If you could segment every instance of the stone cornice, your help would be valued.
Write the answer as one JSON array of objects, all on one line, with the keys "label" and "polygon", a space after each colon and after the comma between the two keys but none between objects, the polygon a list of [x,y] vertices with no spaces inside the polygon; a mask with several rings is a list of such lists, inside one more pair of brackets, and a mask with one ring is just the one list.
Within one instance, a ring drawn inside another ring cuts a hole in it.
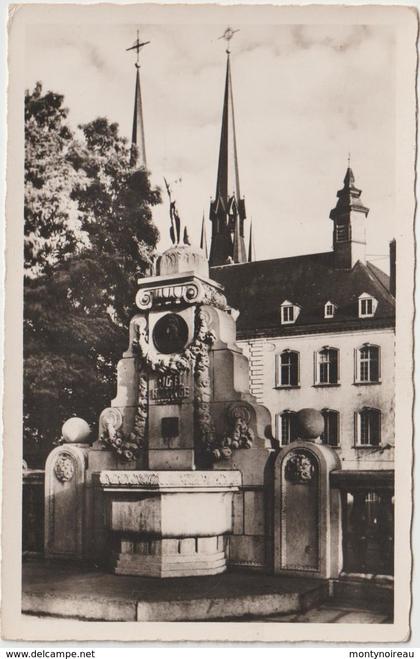
[{"label": "stone cornice", "polygon": [[146,471],[116,470],[106,470],[99,473],[98,478],[100,486],[106,489],[144,489],[148,490],[189,489],[236,489],[242,485],[242,476],[240,471],[229,470],[211,471]]},{"label": "stone cornice", "polygon": [[223,287],[211,280],[207,280],[201,277],[197,277],[193,272],[180,275],[171,275],[160,277],[149,278],[145,280],[140,280],[140,285],[136,297],[136,304],[140,310],[144,311],[154,306],[165,306],[170,302],[180,304],[209,304],[225,310],[228,309],[226,298],[223,293]]},{"label": "stone cornice", "polygon": [[258,338],[272,338],[289,336],[290,337],[297,337],[309,334],[333,334],[337,332],[345,332],[365,330],[388,329],[395,329],[395,318],[387,319],[369,319],[331,323],[327,323],[307,325],[294,325],[283,327],[240,329],[237,330],[237,341]]}]

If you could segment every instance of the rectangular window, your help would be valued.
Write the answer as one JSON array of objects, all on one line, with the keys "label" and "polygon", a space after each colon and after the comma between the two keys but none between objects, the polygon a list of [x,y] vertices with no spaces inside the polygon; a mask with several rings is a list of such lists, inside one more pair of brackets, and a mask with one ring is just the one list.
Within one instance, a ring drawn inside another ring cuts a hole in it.
[{"label": "rectangular window", "polygon": [[277,371],[276,386],[298,386],[299,355],[297,352],[289,351],[285,351],[276,357],[277,363]]},{"label": "rectangular window", "polygon": [[290,440],[290,416],[287,414],[283,414],[281,418],[281,440],[282,444],[288,444]]},{"label": "rectangular window", "polygon": [[358,350],[359,356],[359,382],[379,382],[379,377],[380,366],[379,359],[379,348],[376,346],[365,346]]},{"label": "rectangular window", "polygon": [[376,446],[380,444],[381,438],[381,415],[379,410],[369,409],[360,411],[359,416],[359,444],[363,446]]},{"label": "rectangular window", "polygon": [[283,318],[283,322],[287,323],[288,322],[293,322],[294,320],[294,307],[292,306],[287,306],[282,308]]},{"label": "rectangular window", "polygon": [[373,300],[369,298],[367,299],[363,299],[359,302],[361,302],[361,315],[363,316],[368,315],[372,315],[373,313]]},{"label": "rectangular window", "polygon": [[317,353],[318,365],[317,384],[338,384],[338,350],[326,348]]},{"label": "rectangular window", "polygon": [[321,435],[322,442],[328,445],[333,446],[339,446],[339,413],[335,411],[331,410],[323,410],[322,413],[324,420],[324,431]]},{"label": "rectangular window", "polygon": [[279,438],[282,445],[286,445],[293,441],[297,439],[297,433],[296,412],[285,412],[280,415],[280,436]]}]

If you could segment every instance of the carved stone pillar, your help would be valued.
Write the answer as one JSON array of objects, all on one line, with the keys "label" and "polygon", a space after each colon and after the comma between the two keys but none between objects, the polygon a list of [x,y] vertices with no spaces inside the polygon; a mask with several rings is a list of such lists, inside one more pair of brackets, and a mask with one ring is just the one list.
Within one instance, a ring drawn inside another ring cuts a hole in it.
[{"label": "carved stone pillar", "polygon": [[274,511],[274,572],[300,576],[304,575],[316,577],[329,578],[338,576],[341,563],[341,529],[340,496],[338,490],[331,489],[329,479],[331,470],[339,468],[339,460],[332,448],[301,440],[293,443],[280,452],[275,464]]},{"label": "carved stone pillar", "polygon": [[54,449],[49,455],[46,463],[45,476],[45,557],[81,559],[85,557],[85,543],[84,532],[85,504],[86,458],[90,446],[86,444],[65,444]]}]

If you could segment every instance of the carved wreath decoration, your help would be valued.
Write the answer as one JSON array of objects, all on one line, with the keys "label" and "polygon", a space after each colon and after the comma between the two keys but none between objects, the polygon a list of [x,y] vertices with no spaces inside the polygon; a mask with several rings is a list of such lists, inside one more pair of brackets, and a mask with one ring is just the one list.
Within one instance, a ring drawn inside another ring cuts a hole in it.
[{"label": "carved wreath decoration", "polygon": [[315,471],[315,467],[312,460],[309,455],[303,452],[296,452],[291,455],[286,464],[285,469],[285,475],[287,480],[297,483],[305,483],[311,481]]},{"label": "carved wreath decoration", "polygon": [[62,482],[66,482],[71,480],[74,475],[74,464],[72,458],[68,454],[64,453],[60,453],[58,456],[54,466],[54,472],[58,480]]},{"label": "carved wreath decoration", "polygon": [[254,433],[250,425],[251,417],[251,413],[248,407],[242,403],[236,403],[229,407],[227,413],[228,421],[230,428],[216,444],[209,447],[215,460],[228,459],[232,456],[233,450],[238,449],[248,449],[252,447],[254,439]]}]

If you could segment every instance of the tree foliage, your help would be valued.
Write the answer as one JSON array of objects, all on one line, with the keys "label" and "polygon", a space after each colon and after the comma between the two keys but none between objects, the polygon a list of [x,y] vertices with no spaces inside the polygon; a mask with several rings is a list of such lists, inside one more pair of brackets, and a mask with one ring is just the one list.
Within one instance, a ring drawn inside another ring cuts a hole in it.
[{"label": "tree foliage", "polygon": [[102,117],[80,127],[77,136],[69,129],[62,96],[50,92],[43,94],[39,82],[33,92],[25,95],[25,263],[24,350],[24,433],[26,454],[37,454],[40,462],[58,438],[63,420],[74,415],[83,417],[94,427],[101,410],[115,394],[116,364],[126,346],[128,322],[135,311],[134,301],[137,279],[148,272],[159,234],[152,220],[152,206],[160,202],[160,190],[151,188],[147,171],[130,169],[130,156],[126,141],[119,134],[117,125]]},{"label": "tree foliage", "polygon": [[66,255],[74,252],[78,241],[76,235],[80,227],[80,222],[77,204],[71,197],[72,190],[77,181],[77,174],[69,158],[69,152],[73,146],[74,136],[66,121],[68,112],[63,106],[63,96],[50,92],[43,96],[41,83],[37,83],[32,93],[26,92],[25,99],[25,200],[24,207],[25,229],[24,249],[25,267],[27,275],[37,275],[47,270]]}]

